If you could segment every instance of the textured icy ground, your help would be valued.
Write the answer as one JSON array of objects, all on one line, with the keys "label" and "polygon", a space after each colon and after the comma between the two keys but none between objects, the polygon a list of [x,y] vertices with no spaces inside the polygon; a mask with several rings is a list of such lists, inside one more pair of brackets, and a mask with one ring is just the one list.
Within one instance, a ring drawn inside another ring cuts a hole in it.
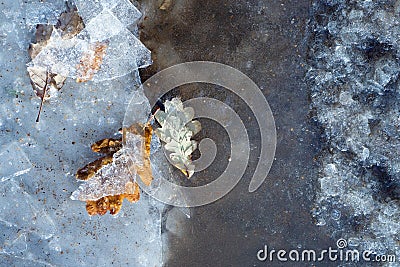
[{"label": "textured icy ground", "polygon": [[[121,78],[100,83],[91,82],[78,84],[69,78],[58,95],[45,102],[39,123],[35,122],[40,102],[32,90],[26,70],[26,64],[30,61],[27,50],[29,43],[33,40],[34,32],[26,23],[25,10],[30,6],[23,1],[10,1],[0,3],[0,132],[0,206],[0,266],[108,266],[114,264],[121,266],[159,266],[161,262],[160,210],[158,204],[143,196],[137,204],[124,203],[122,211],[115,217],[108,215],[90,218],[86,213],[84,203],[70,200],[70,195],[79,185],[74,176],[77,169],[99,156],[90,151],[90,144],[102,138],[111,137],[122,125],[126,105],[133,91],[138,90],[139,80],[137,71]],[[56,5],[63,8],[63,1],[58,1]]]},{"label": "textured icy ground", "polygon": [[324,130],[323,140],[326,145],[320,155],[321,169],[320,186],[315,213],[320,225],[326,225],[334,238],[349,238],[354,245],[381,253],[396,253],[400,258],[400,202],[400,96],[399,81],[400,63],[399,58],[400,52],[399,1],[315,1],[313,12],[314,16],[311,25],[310,69],[308,76],[312,90],[311,95],[314,118]]}]

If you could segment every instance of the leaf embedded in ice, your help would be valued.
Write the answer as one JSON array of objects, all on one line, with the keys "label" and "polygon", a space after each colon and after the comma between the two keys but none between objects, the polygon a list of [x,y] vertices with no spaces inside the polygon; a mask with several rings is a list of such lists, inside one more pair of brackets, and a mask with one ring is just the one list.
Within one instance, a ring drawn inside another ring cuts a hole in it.
[{"label": "leaf embedded in ice", "polygon": [[[76,17],[80,17],[74,13],[63,12],[56,26],[57,32],[53,33],[46,46],[36,56],[29,65],[46,69],[50,72],[73,78],[83,82],[88,80],[99,81],[109,80],[126,75],[139,68],[147,66],[151,63],[150,51],[127,29],[133,23],[142,15],[128,0],[110,1],[106,0],[100,1],[89,0],[85,1],[77,0],[75,3],[82,20],[78,21]],[[76,9],[69,8],[75,12]]]},{"label": "leaf embedded in ice", "polygon": [[128,128],[123,131],[125,143],[127,145],[129,141],[127,139],[132,133],[138,135],[142,136],[143,138],[140,150],[142,150],[140,154],[131,151],[136,154],[130,156],[137,157],[137,155],[140,155],[139,164],[136,165],[136,171],[142,181],[146,186],[150,185],[153,179],[150,158],[150,150],[153,130],[149,123],[144,126],[144,127],[140,124],[135,124]]},{"label": "leaf embedded in ice", "polygon": [[31,84],[33,89],[34,89],[35,93],[41,100],[39,111],[36,121],[38,123],[43,103],[46,99],[50,98],[52,93],[61,89],[64,84],[66,78],[60,75],[47,72],[45,69],[36,67],[28,67],[27,69],[31,80]]},{"label": "leaf embedded in ice", "polygon": [[[69,39],[75,36],[83,29],[84,25],[81,17],[78,15],[76,7],[67,4],[67,10],[61,14],[57,22],[56,26],[44,24],[40,24],[36,26],[35,43],[30,44],[28,51],[31,58],[33,61],[44,49],[46,52],[46,48],[51,41],[51,36],[56,29],[62,38]],[[38,121],[44,100],[51,97],[52,93],[61,89],[64,84],[66,77],[50,71],[46,68],[34,65],[32,65],[27,68],[31,81],[32,86],[37,96],[41,98],[41,102],[38,116],[36,121]]]},{"label": "leaf embedded in ice", "polygon": [[76,178],[79,180],[87,180],[91,178],[102,168],[108,164],[113,162],[113,155],[111,154],[112,155],[107,155],[100,158],[88,164],[82,168],[78,170],[76,174]]},{"label": "leaf embedded in ice", "polygon": [[95,143],[91,146],[91,149],[95,152],[105,154],[111,154],[116,152],[122,148],[122,139],[118,139],[108,138],[107,139],[103,139]]},{"label": "leaf embedded in ice", "polygon": [[118,213],[121,207],[123,200],[126,199],[131,202],[135,202],[139,200],[140,194],[138,185],[136,181],[138,175],[145,184],[149,185],[153,179],[150,164],[150,149],[151,135],[152,131],[150,125],[142,126],[144,125],[136,124],[123,129],[123,139],[104,139],[97,142],[91,146],[93,151],[106,154],[105,156],[88,164],[77,172],[76,178],[85,181],[72,195],[71,198],[77,200],[86,201],[86,208],[89,215],[103,215],[109,211],[114,215]]},{"label": "leaf embedded in ice", "polygon": [[67,10],[62,13],[58,19],[57,24],[54,26],[61,31],[63,39],[64,38],[71,38],[75,36],[83,30],[85,26],[83,21],[80,15],[78,14],[76,6],[71,5],[66,2],[67,8]]},{"label": "leaf embedded in ice", "polygon": [[[44,100],[50,98],[51,92],[53,92],[61,89],[64,84],[66,78],[60,75],[49,73],[47,69],[33,66],[29,66],[27,70],[30,77],[32,87],[35,92],[37,96],[41,98],[40,108],[38,114],[36,121],[39,121],[40,114]],[[29,55],[33,59],[38,55],[47,44],[53,31],[53,27],[49,25],[37,25],[35,37],[37,42],[30,44],[28,51]]]},{"label": "leaf embedded in ice", "polygon": [[31,43],[28,49],[28,52],[31,58],[31,59],[35,58],[38,53],[42,50],[42,48],[46,46],[51,35],[53,30],[53,25],[48,25],[40,24],[36,26],[35,41],[35,43]]},{"label": "leaf embedded in ice", "polygon": [[165,149],[170,152],[169,157],[174,166],[179,169],[189,178],[193,175],[195,167],[192,162],[191,155],[197,147],[197,142],[190,139],[201,130],[201,125],[199,121],[193,121],[194,115],[194,110],[189,107],[184,108],[182,101],[178,98],[174,98],[170,101],[167,100],[164,104],[165,106],[165,112],[160,110],[155,114],[155,117],[162,127],[155,130],[155,132],[160,139],[165,143]]}]

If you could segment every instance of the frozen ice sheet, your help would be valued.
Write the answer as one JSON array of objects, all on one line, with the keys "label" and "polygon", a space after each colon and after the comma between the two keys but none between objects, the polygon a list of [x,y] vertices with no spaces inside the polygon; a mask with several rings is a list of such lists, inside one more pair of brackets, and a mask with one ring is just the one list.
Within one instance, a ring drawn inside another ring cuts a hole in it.
[{"label": "frozen ice sheet", "polygon": [[0,166],[0,181],[3,182],[11,178],[19,176],[26,173],[31,169],[32,165],[27,156],[23,151],[21,147],[15,142],[14,142],[2,148],[4,149],[0,151],[0,159],[1,157]]},{"label": "frozen ice sheet", "polygon": [[[1,151],[13,142],[23,149],[32,166],[29,172],[0,183],[1,189],[0,197],[2,208],[0,215],[4,222],[0,222],[0,232],[7,235],[0,238],[0,246],[5,250],[0,255],[0,266],[109,266],[113,264],[120,266],[162,266],[162,255],[160,209],[159,203],[155,203],[143,194],[140,201],[134,204],[126,203],[118,215],[88,216],[85,210],[85,203],[70,200],[71,193],[80,186],[74,176],[77,170],[98,157],[90,148],[90,144],[100,139],[110,137],[121,128],[126,106],[132,93],[140,89],[140,78],[137,70],[132,70],[131,75],[100,82],[76,83],[69,78],[56,96],[45,101],[39,123],[35,122],[40,100],[33,91],[24,65],[30,60],[27,49],[35,33],[25,24],[24,17],[26,5],[21,1],[6,0],[2,2],[0,13],[0,30],[2,49],[0,49],[0,86],[4,90],[0,90],[0,136],[2,144]],[[47,218],[43,213],[48,215],[56,227],[55,231]],[[45,1],[52,2],[65,6],[64,1]],[[30,219],[36,213],[38,218]]]},{"label": "frozen ice sheet", "polygon": [[46,239],[51,238],[57,230],[54,222],[48,215],[39,205],[35,199],[22,189],[20,185],[15,180],[9,180],[0,184],[0,207],[1,205],[0,221],[11,227],[16,227],[25,231],[34,233]]},{"label": "frozen ice sheet", "polygon": [[64,11],[65,7],[65,2],[61,1],[48,1],[31,0],[27,1],[24,1],[26,5],[26,23],[29,25],[34,26],[38,24],[49,24],[56,25],[59,15]]},{"label": "frozen ice sheet", "polygon": [[140,12],[130,1],[126,0],[119,0],[115,1],[109,0],[104,0],[96,1],[92,0],[88,1],[84,0],[74,0],[75,3],[79,11],[85,22],[88,22],[97,16],[101,12],[104,10],[110,10],[114,16],[116,16],[124,25],[129,26],[137,22],[137,21],[141,16]]},{"label": "frozen ice sheet", "polygon": [[[0,198],[4,211],[0,210],[0,232],[8,235],[0,238],[0,244],[8,253],[0,253],[1,266],[110,266],[114,264],[121,266],[162,266],[161,227],[159,205],[144,195],[138,203],[131,204],[125,203],[120,213],[116,216],[88,216],[83,202],[70,200],[70,194],[80,186],[74,176],[77,170],[98,157],[90,148],[90,144],[100,139],[110,137],[121,127],[126,105],[132,92],[139,90],[140,80],[137,70],[132,70],[131,75],[101,82],[77,83],[69,79],[55,97],[45,101],[39,123],[35,122],[40,100],[33,91],[24,65],[30,60],[27,49],[35,34],[26,25],[24,19],[26,5],[21,1],[8,0],[1,3],[3,8],[0,12],[0,31],[2,47],[0,51],[0,86],[5,90],[0,90],[1,103],[0,108],[0,143],[6,145],[1,151],[9,144],[16,142],[32,164],[29,172],[0,183],[1,189]],[[56,226],[55,234],[49,222],[43,214],[47,214]],[[37,217],[33,221],[33,225],[31,218],[36,213]],[[64,6],[64,1],[54,1]],[[26,250],[23,242],[26,235]]]}]

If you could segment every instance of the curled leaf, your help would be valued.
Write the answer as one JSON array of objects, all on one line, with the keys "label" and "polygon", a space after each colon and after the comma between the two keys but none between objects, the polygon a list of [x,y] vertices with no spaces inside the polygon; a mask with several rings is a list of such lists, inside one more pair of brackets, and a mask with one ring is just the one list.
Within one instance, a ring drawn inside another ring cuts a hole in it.
[{"label": "curled leaf", "polygon": [[55,27],[60,30],[61,30],[61,34],[63,38],[65,38],[69,39],[75,36],[83,30],[85,26],[83,21],[79,14],[77,9],[76,6],[70,5],[67,1],[66,4],[67,10],[61,14],[59,18]]}]

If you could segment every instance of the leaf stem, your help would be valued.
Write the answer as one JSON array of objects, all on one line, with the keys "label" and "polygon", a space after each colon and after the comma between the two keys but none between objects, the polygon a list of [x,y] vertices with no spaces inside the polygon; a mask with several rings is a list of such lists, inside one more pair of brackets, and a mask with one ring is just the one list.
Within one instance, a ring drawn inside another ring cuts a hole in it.
[{"label": "leaf stem", "polygon": [[37,124],[39,121],[40,115],[41,113],[44,100],[44,99],[46,95],[48,84],[49,74],[50,73],[46,72],[46,78],[45,85],[43,89],[43,96],[42,96],[40,105],[38,115],[36,119]]}]

